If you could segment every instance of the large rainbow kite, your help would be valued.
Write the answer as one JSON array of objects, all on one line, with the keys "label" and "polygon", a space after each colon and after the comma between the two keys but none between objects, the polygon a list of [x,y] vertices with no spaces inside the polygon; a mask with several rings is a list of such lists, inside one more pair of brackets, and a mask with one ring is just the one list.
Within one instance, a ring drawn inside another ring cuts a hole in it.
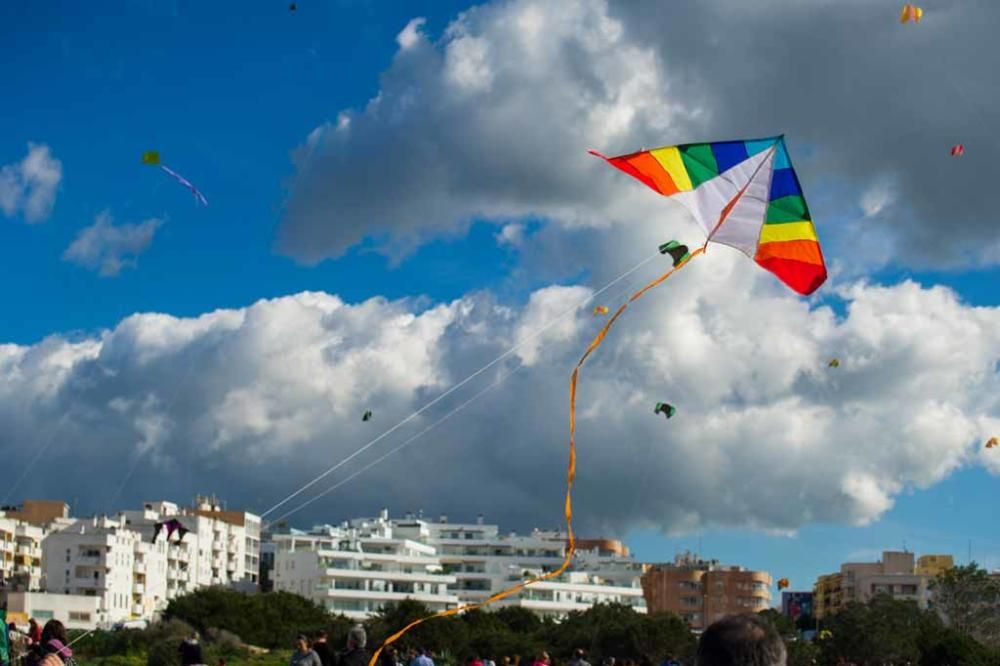
[{"label": "large rainbow kite", "polygon": [[798,293],[809,296],[825,281],[827,273],[815,229],[796,174],[787,153],[783,135],[764,139],[685,144],[658,148],[609,158],[595,151],[590,152],[644,183],[658,193],[678,200],[687,207],[706,233],[707,241],[728,245],[741,251]]}]

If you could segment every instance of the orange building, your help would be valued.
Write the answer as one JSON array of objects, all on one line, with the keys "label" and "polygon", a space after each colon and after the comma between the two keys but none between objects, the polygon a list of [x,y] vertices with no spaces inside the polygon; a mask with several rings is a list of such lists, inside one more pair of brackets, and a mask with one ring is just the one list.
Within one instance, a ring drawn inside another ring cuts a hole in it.
[{"label": "orange building", "polygon": [[766,572],[750,571],[741,567],[720,565],[716,560],[709,561],[697,559],[687,553],[676,557],[674,563],[651,565],[641,579],[644,595],[649,613],[671,612],[680,616],[696,631],[703,630],[710,624],[727,615],[762,611],[770,606],[772,577]]},{"label": "orange building", "polygon": [[40,527],[44,527],[60,518],[69,518],[69,507],[65,502],[58,500],[25,500],[20,507],[0,507],[0,512],[9,517]]}]

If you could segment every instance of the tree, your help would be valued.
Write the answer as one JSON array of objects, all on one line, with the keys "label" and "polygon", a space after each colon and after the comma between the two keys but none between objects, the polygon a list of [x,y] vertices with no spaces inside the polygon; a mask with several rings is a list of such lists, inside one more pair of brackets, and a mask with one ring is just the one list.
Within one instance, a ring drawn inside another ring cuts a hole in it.
[{"label": "tree", "polygon": [[867,604],[851,603],[843,611],[826,620],[824,628],[832,632],[832,637],[821,642],[823,661],[829,664],[835,664],[840,656],[857,664],[875,664],[905,662],[917,663],[921,655],[920,642],[921,636],[935,631],[942,626],[936,615],[919,609],[915,602],[895,600],[885,595],[878,595]]},{"label": "tree", "polygon": [[798,634],[796,624],[792,619],[775,609],[769,608],[758,613],[759,616],[769,621],[783,638],[788,639],[796,636]]},{"label": "tree", "polygon": [[[465,651],[467,641],[466,628],[461,619],[457,617],[434,618],[415,627],[394,644],[400,650],[423,647],[445,655],[454,655]],[[408,598],[398,603],[387,604],[380,612],[365,622],[370,644],[374,648],[384,642],[388,637],[414,621],[432,615],[431,611],[421,603]]]},{"label": "tree", "polygon": [[820,656],[820,648],[814,643],[801,640],[794,640],[790,641],[786,641],[787,659],[788,666],[811,666],[819,660]]},{"label": "tree", "polygon": [[955,567],[942,574],[931,583],[935,608],[942,619],[949,627],[973,637],[985,644],[996,647],[1000,646],[1000,580],[990,575],[975,563],[964,566]]},{"label": "tree", "polygon": [[989,649],[970,636],[963,634],[952,628],[942,626],[939,631],[925,636],[922,640],[920,666],[951,666],[955,665],[970,666],[995,666],[1000,663],[1000,654],[992,654]]},{"label": "tree", "polygon": [[225,629],[237,635],[246,643],[271,648],[289,648],[298,633],[312,634],[331,625],[332,618],[323,607],[303,597],[285,592],[277,592],[249,595],[221,587],[201,588],[192,593],[171,600],[164,614],[166,619],[175,618],[188,623],[203,633],[212,628]]}]

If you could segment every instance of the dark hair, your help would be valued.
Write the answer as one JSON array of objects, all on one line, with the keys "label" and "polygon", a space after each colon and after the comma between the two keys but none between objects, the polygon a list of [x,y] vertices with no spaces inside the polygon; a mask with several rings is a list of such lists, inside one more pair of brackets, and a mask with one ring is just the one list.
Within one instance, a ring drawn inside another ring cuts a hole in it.
[{"label": "dark hair", "polygon": [[321,630],[316,633],[316,638],[319,639],[323,639],[327,638],[327,632],[322,630]]},{"label": "dark hair", "polygon": [[726,617],[710,625],[701,636],[698,645],[696,662],[698,666],[784,666],[787,656],[784,644],[780,636],[771,623],[757,615],[749,614],[740,614]]},{"label": "dark hair", "polygon": [[574,650],[574,657],[577,659],[582,659],[584,656],[584,652],[582,649],[578,648]]},{"label": "dark hair", "polygon": [[46,645],[51,639],[57,639],[65,645],[67,642],[67,633],[64,625],[59,620],[51,619],[44,626],[42,633],[41,644]]}]

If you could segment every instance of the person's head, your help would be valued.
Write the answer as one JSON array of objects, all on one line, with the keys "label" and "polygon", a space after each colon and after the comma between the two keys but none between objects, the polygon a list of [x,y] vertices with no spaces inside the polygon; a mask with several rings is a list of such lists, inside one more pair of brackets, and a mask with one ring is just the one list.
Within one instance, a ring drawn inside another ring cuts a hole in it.
[{"label": "person's head", "polygon": [[741,614],[726,617],[709,626],[702,635],[698,644],[696,662],[698,666],[785,666],[787,657],[785,646],[780,636],[771,623],[757,615],[749,614]]},{"label": "person's head", "polygon": [[67,642],[67,636],[65,626],[58,620],[52,619],[47,622],[43,628],[41,641],[43,645],[54,639],[59,641],[65,645]]},{"label": "person's head", "polygon": [[317,632],[316,637],[314,642],[319,643],[325,642],[327,639],[327,632],[321,630],[321,631]]},{"label": "person's head", "polygon": [[582,649],[578,648],[574,650],[574,658],[578,660],[582,660],[584,657],[584,652]]},{"label": "person's head", "polygon": [[367,639],[365,630],[363,626],[358,624],[349,629],[347,640],[347,645],[348,649],[355,649],[364,648],[366,645]]},{"label": "person's head", "polygon": [[426,656],[427,652],[426,648],[422,647],[418,647],[417,650],[418,655],[422,656]]}]

